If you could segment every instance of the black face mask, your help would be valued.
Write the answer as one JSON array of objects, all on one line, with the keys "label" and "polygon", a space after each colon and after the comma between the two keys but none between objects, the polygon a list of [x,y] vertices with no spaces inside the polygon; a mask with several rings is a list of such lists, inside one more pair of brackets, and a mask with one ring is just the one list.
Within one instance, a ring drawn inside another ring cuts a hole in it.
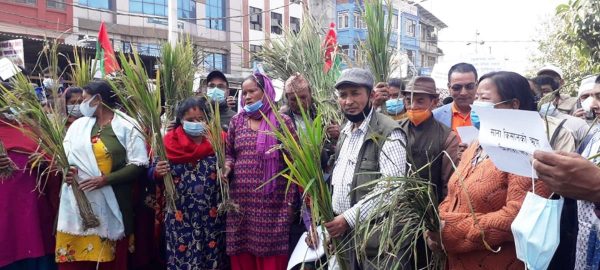
[{"label": "black face mask", "polygon": [[368,116],[371,111],[372,107],[370,103],[365,106],[365,107],[362,112],[356,115],[352,115],[345,113],[344,114],[347,119],[352,122],[355,123],[364,121],[364,119]]}]

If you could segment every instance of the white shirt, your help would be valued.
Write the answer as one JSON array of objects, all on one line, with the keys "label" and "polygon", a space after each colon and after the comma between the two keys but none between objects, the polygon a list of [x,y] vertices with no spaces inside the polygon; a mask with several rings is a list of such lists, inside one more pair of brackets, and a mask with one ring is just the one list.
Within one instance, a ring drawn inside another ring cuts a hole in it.
[{"label": "white shirt", "polygon": [[[369,125],[373,110],[369,115],[356,130],[352,131],[353,123],[348,122],[342,130],[346,137],[341,147],[339,155],[336,161],[332,176],[333,193],[332,197],[333,209],[335,213],[342,213],[350,227],[354,228],[357,215],[360,212],[359,221],[361,222],[365,220],[372,209],[380,203],[380,198],[375,199],[363,198],[354,205],[351,205],[350,194],[352,190],[352,184],[357,158]],[[383,145],[379,157],[379,164],[381,177],[396,177],[405,175],[406,167],[406,150],[404,146],[406,141],[403,134],[400,130],[394,130]],[[379,182],[371,193],[375,193],[384,188],[385,183]]]}]

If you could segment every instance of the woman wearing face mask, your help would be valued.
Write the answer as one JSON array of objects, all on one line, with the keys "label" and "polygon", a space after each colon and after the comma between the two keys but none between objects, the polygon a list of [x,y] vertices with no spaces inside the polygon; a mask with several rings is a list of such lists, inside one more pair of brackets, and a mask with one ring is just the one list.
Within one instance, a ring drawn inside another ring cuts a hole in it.
[{"label": "woman wearing face mask", "polygon": [[[524,265],[516,256],[515,245],[510,226],[520,209],[526,194],[532,187],[531,178],[519,176],[500,171],[492,162],[478,142],[474,142],[463,154],[460,164],[448,182],[448,194],[439,207],[440,218],[442,222],[441,232],[427,232],[428,246],[435,251],[446,250],[449,269],[523,269]],[[479,81],[476,100],[472,110],[482,107],[535,111],[534,98],[530,91],[527,79],[513,72],[495,72],[484,75]],[[550,194],[544,183],[536,181],[534,193],[547,198]]]},{"label": "woman wearing face mask", "polygon": [[83,93],[82,89],[78,87],[70,87],[65,90],[64,95],[67,113],[67,117],[68,115],[66,126],[69,127],[74,121],[83,116],[80,110],[80,105],[83,99],[82,97]]},{"label": "woman wearing face mask", "polygon": [[168,161],[159,161],[154,171],[154,175],[157,181],[169,172],[175,180],[178,197],[176,203],[176,213],[166,213],[165,224],[167,259],[167,269],[186,269],[190,268],[202,270],[217,269],[226,269],[228,262],[225,252],[225,217],[218,214],[217,209],[221,201],[221,197],[216,168],[216,158],[211,144],[208,140],[207,114],[209,110],[205,100],[199,100],[195,98],[189,98],[179,104],[177,110],[176,127],[165,135],[164,140]]},{"label": "woman wearing face mask", "polygon": [[[144,167],[148,165],[148,159],[144,136],[134,127],[135,120],[117,110],[117,99],[110,85],[104,81],[94,81],[83,87],[83,101],[80,106],[80,111],[84,115],[73,123],[65,135],[64,145],[66,154],[72,167],[62,187],[59,209],[56,240],[56,259],[60,269],[128,269],[128,251],[133,229],[133,219],[132,190],[133,182],[145,171]],[[100,224],[97,228],[84,229],[70,183],[78,181],[80,189],[84,191]]]},{"label": "woman wearing face mask", "polygon": [[[271,129],[262,115],[269,119],[273,125],[277,123],[271,104],[276,96],[270,78],[261,74],[256,74],[245,79],[242,85],[242,101],[243,111],[233,117],[229,125],[226,152],[226,163],[223,175],[229,176],[231,200],[240,206],[239,212],[229,212],[227,216],[227,253],[231,259],[232,270],[247,269],[253,270],[264,269],[285,269],[288,261],[289,230],[293,217],[297,195],[297,187],[293,185],[286,191],[287,181],[280,177],[270,180],[283,169],[285,165],[280,151],[271,149],[277,144],[277,140],[269,134]],[[289,130],[295,135],[294,125],[289,117],[282,115]]]}]

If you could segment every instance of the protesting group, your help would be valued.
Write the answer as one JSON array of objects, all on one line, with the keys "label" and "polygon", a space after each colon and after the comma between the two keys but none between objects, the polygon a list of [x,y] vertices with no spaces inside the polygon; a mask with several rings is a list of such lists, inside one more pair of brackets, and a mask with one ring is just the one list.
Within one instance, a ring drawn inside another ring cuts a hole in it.
[{"label": "protesting group", "polygon": [[[43,164],[31,164],[30,156],[38,151],[37,142],[25,137],[11,108],[0,108],[0,139],[7,153],[0,155],[0,169],[15,167],[0,183],[0,243],[0,269],[235,269],[287,269],[289,258],[303,233],[309,231],[306,243],[313,248],[321,244],[312,227],[302,190],[280,175],[286,167],[283,150],[278,150],[272,124],[280,114],[288,129],[298,133],[307,128],[303,116],[316,117],[318,104],[308,79],[298,72],[284,83],[284,103],[275,104],[275,88],[267,75],[258,72],[243,80],[238,111],[226,75],[219,71],[209,73],[199,95],[178,102],[175,121],[170,124],[164,137],[167,161],[149,156],[148,144],[134,124],[135,120],[120,110],[120,102],[108,81],[98,80],[85,85],[67,87],[62,94],[68,115],[64,148],[72,168],[61,183],[62,175],[50,175],[44,187],[35,187]],[[324,126],[327,135],[320,166],[327,176],[335,218],[323,224],[329,238],[347,240],[352,246],[336,259],[345,260],[350,269],[389,269],[394,261],[404,269],[426,268],[429,264],[425,257],[366,252],[366,258],[360,259],[354,247],[376,250],[378,241],[358,244],[351,239],[355,227],[366,221],[371,211],[390,198],[373,199],[371,195],[384,188],[382,182],[374,187],[364,184],[383,177],[396,177],[414,173],[434,185],[441,230],[424,232],[418,250],[446,253],[448,269],[523,269],[526,264],[529,269],[600,269],[600,169],[597,165],[600,139],[595,120],[600,113],[600,76],[583,79],[576,98],[557,92],[564,83],[561,70],[553,65],[542,68],[534,79],[528,79],[514,72],[493,72],[480,76],[472,64],[458,62],[448,72],[449,97],[441,100],[439,87],[431,77],[419,76],[406,83],[398,79],[378,83],[367,69],[351,68],[342,71],[334,90],[345,121]],[[545,124],[553,152],[535,151],[533,165],[538,177],[536,181],[499,170],[476,140],[468,144],[462,142],[457,132],[458,127],[480,126],[477,108],[538,111]],[[533,184],[535,194],[548,198],[554,193],[565,198],[560,221],[560,242],[552,258],[517,258],[521,240],[512,235],[511,226]],[[209,106],[217,103],[225,142],[225,167],[219,170],[207,123],[214,115]],[[82,189],[93,207],[100,226],[89,228],[83,225],[72,188]],[[173,177],[177,193],[174,211],[166,211],[163,178],[169,174]],[[235,211],[221,212],[218,208],[223,201],[219,177],[228,183],[230,200],[236,204]],[[295,266],[304,269],[335,269],[335,265],[324,259]],[[2,83],[7,90],[14,86],[9,83]]]}]

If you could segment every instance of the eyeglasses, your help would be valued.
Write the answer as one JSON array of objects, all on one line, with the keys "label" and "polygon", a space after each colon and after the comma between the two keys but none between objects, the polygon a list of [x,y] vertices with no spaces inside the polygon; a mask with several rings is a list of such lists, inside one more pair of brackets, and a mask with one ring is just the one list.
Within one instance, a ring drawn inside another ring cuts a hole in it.
[{"label": "eyeglasses", "polygon": [[457,92],[462,90],[463,88],[467,90],[467,91],[471,91],[476,89],[477,84],[475,83],[469,83],[467,84],[455,84],[450,87],[453,91]]}]

